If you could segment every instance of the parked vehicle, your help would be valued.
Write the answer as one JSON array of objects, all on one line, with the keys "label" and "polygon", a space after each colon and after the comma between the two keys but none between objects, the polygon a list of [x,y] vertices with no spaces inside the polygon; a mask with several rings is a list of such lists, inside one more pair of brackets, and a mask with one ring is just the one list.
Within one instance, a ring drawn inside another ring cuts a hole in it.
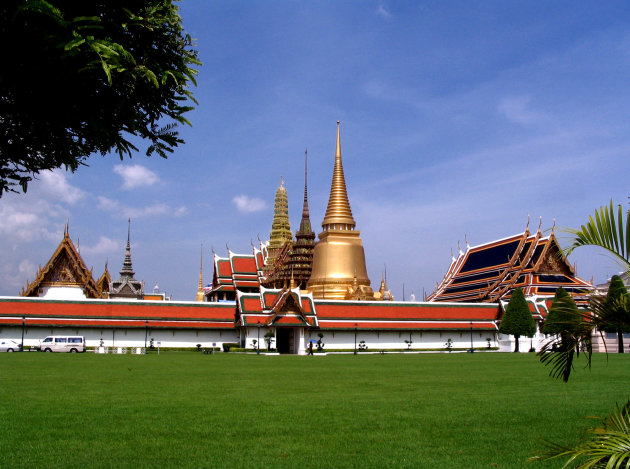
[{"label": "parked vehicle", "polygon": [[67,352],[74,353],[86,351],[85,337],[81,336],[49,336],[39,342],[38,351],[51,352]]},{"label": "parked vehicle", "polygon": [[3,340],[1,341],[0,342],[0,352],[12,352],[19,351],[20,349],[20,343],[16,342],[12,340]]}]

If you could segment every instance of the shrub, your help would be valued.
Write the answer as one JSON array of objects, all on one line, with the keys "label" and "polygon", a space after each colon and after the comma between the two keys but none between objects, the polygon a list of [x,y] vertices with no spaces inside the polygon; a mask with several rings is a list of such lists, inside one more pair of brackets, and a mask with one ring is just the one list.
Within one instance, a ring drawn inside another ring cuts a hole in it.
[{"label": "shrub", "polygon": [[227,343],[227,342],[222,344],[223,350],[225,352],[229,352],[231,348],[235,348],[240,346],[239,345],[238,343]]}]

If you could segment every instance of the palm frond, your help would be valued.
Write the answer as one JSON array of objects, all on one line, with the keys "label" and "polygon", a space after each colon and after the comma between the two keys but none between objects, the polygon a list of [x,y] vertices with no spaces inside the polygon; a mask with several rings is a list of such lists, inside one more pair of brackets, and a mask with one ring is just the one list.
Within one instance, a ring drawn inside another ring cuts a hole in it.
[{"label": "palm frond", "polygon": [[[551,442],[545,442],[546,449],[540,454],[531,458],[530,461],[541,460],[547,460],[562,457],[569,457],[562,468],[571,466],[580,469],[603,468],[630,468],[630,400],[621,408],[617,405],[616,409],[602,421],[603,425],[590,430],[580,442],[574,446],[566,446]],[[572,466],[576,461],[580,461],[578,466]]]},{"label": "palm frond", "polygon": [[598,246],[608,251],[611,255],[624,264],[626,268],[630,267],[630,216],[623,210],[621,205],[618,206],[616,217],[612,199],[610,205],[601,207],[595,211],[595,216],[590,216],[587,225],[582,225],[580,229],[567,229],[565,230],[573,236],[573,242],[563,251],[567,255],[577,248],[583,246]]}]

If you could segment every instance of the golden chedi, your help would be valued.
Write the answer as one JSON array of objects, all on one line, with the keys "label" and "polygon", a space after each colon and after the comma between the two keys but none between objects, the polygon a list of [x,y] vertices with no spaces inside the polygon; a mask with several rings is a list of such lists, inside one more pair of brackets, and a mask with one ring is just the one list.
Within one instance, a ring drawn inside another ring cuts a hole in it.
[{"label": "golden chedi", "polygon": [[353,217],[348,199],[341,156],[339,120],[338,123],[334,169],[329,200],[325,216],[322,224],[323,232],[319,234],[319,241],[315,244],[312,272],[306,288],[312,292],[314,298],[342,300],[346,299],[361,300],[373,300],[374,296],[367,273],[365,261],[365,255],[360,236],[360,232],[355,230],[356,223]]}]

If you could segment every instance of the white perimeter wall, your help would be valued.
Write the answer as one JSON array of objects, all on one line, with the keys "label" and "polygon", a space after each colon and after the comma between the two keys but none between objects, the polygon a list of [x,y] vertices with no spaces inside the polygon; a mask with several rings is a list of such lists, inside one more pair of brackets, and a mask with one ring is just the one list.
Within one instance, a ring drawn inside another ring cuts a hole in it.
[{"label": "white perimeter wall", "polygon": [[[453,344],[453,348],[471,348],[471,334],[467,332],[440,331],[430,332],[413,332],[403,331],[369,332],[358,330],[356,334],[357,349],[360,341],[364,340],[369,350],[376,351],[383,349],[407,349],[408,345],[404,340],[412,340],[411,350],[434,349],[445,349],[446,342],[450,338]],[[307,344],[311,339],[318,340],[318,333],[324,334],[323,341],[325,345],[323,349],[343,349],[354,350],[355,338],[355,331],[339,331],[313,330],[306,332],[305,343]],[[488,344],[486,339],[490,339],[490,347],[499,347],[495,332],[485,332],[473,331],[472,336],[474,348],[487,348]]]},{"label": "white perimeter wall", "polygon": [[[41,340],[50,335],[78,335],[85,336],[87,347],[98,347],[102,338],[105,347],[145,347],[145,329],[108,329],[86,328],[30,328],[26,326],[24,340],[25,347],[38,346]],[[210,347],[215,343],[217,347],[222,347],[222,342],[238,342],[239,338],[238,330],[190,330],[152,329],[148,328],[147,347],[150,343],[150,339],[154,338],[154,347],[159,340],[162,347],[194,347],[200,343],[203,348]],[[13,340],[21,344],[22,328],[18,327],[0,327],[0,338]]]},{"label": "white perimeter wall", "polygon": [[[444,349],[448,338],[452,340],[453,348],[462,349],[470,349],[471,337],[470,332],[417,332],[395,331],[379,332],[358,330],[356,336],[357,348],[361,340],[365,341],[369,351],[376,351],[384,349],[408,349],[407,340],[412,340],[411,350],[436,349]],[[149,329],[147,337],[147,347],[153,337],[156,348],[158,340],[162,347],[194,347],[199,343],[204,348],[214,346],[221,347],[224,342],[239,343],[246,348],[255,349],[253,341],[258,339],[258,328],[248,328],[241,330],[195,330]],[[27,327],[24,336],[25,347],[35,347],[48,335],[85,335],[87,347],[98,347],[102,338],[105,347],[145,347],[145,329],[56,328]],[[324,351],[332,349],[354,350],[355,342],[355,331],[342,331],[312,330],[303,332],[297,327],[295,337],[297,353],[306,354],[309,340],[319,340],[318,333],[323,333]],[[489,338],[491,347],[498,347],[501,352],[514,352],[514,337],[496,333],[473,331],[473,346],[478,349],[487,348]],[[532,345],[537,352],[548,337],[539,333],[532,339],[524,337],[519,338],[521,352],[527,353]],[[13,340],[21,343],[22,326],[0,328],[0,338]],[[260,327],[260,349],[266,350],[265,334],[269,329]],[[278,343],[274,340],[271,347],[276,348]]]}]

